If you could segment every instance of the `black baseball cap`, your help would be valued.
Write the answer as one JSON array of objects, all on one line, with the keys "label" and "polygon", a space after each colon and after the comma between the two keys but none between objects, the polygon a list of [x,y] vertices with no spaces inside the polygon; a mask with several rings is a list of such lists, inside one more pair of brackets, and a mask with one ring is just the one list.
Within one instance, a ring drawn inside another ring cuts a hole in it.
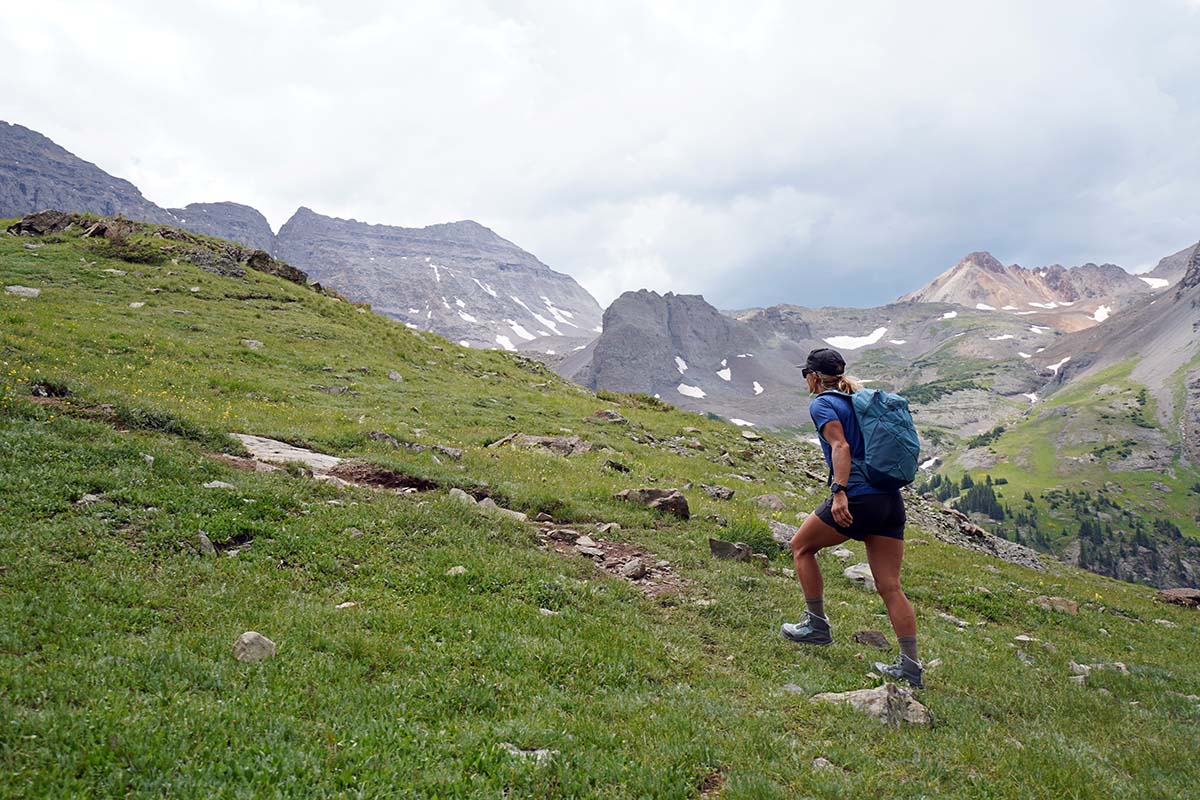
[{"label": "black baseball cap", "polygon": [[811,351],[808,355],[805,364],[802,368],[802,375],[807,377],[810,372],[814,372],[831,376],[840,376],[844,374],[846,364],[841,354],[830,348],[819,348]]}]

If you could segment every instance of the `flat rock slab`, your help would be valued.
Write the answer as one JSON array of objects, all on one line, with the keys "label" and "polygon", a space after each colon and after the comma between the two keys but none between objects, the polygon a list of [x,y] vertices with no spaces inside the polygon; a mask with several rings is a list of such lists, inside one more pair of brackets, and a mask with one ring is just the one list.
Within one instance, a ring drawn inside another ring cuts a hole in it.
[{"label": "flat rock slab", "polygon": [[1200,589],[1194,588],[1171,588],[1159,591],[1156,596],[1159,601],[1194,608],[1200,608]]},{"label": "flat rock slab", "polygon": [[813,696],[810,701],[848,705],[871,717],[896,727],[902,722],[913,724],[928,725],[931,721],[931,716],[927,708],[916,700],[912,690],[890,683],[886,683],[874,689],[865,689],[839,693],[824,693]]},{"label": "flat rock slab", "polygon": [[27,287],[20,285],[10,285],[5,287],[5,291],[10,294],[22,297],[31,298],[35,298],[39,296],[41,292],[36,288]]},{"label": "flat rock slab", "polygon": [[242,443],[255,460],[278,464],[297,462],[302,464],[316,473],[328,472],[342,462],[341,458],[290,445],[286,443],[264,437],[236,433],[232,435]]},{"label": "flat rock slab", "polygon": [[713,556],[720,559],[739,561],[749,561],[753,554],[751,547],[745,543],[741,542],[733,543],[717,539],[709,538],[710,551]]},{"label": "flat rock slab", "polygon": [[678,489],[672,489],[653,487],[642,487],[640,488],[623,490],[614,496],[619,499],[639,503],[653,509],[672,514],[682,519],[686,520],[690,518],[690,511],[687,500]]},{"label": "flat rock slab", "polygon": [[852,636],[853,641],[883,650],[889,649],[891,645],[886,636],[880,632],[869,630],[855,632]]},{"label": "flat rock slab", "polygon": [[1079,610],[1078,602],[1070,599],[1058,597],[1052,597],[1041,595],[1031,600],[1030,603],[1036,605],[1045,609],[1073,615],[1077,615]]}]

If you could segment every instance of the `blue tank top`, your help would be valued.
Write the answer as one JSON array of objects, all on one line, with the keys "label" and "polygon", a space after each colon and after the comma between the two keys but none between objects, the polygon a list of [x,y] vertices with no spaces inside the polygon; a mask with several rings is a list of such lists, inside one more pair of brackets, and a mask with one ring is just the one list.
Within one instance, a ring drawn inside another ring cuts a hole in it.
[{"label": "blue tank top", "polygon": [[824,394],[812,399],[809,407],[810,415],[816,428],[826,462],[832,470],[832,449],[822,433],[823,426],[831,421],[836,420],[840,422],[851,451],[852,465],[849,479],[846,488],[846,494],[851,497],[873,494],[892,494],[889,490],[879,489],[871,485],[862,474],[860,465],[865,457],[865,446],[853,407],[851,399],[835,394]]}]

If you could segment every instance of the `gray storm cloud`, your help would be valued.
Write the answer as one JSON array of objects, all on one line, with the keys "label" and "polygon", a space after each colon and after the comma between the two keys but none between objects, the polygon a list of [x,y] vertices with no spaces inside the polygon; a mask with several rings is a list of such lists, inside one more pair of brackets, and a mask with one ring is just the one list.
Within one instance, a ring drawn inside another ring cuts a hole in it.
[{"label": "gray storm cloud", "polygon": [[301,203],[328,214],[402,226],[475,218],[578,279],[604,304],[627,288],[700,293],[724,308],[780,303],[870,305],[893,299],[977,248],[1028,266],[1108,260],[1135,269],[1200,238],[1200,85],[1200,2],[789,3],[500,2],[298,3],[276,1],[179,4],[113,2],[97,14],[85,3],[48,2],[22,24],[0,27],[1,118],[33,127],[114,174],[129,178],[161,206],[230,199],[256,206],[278,227]]}]

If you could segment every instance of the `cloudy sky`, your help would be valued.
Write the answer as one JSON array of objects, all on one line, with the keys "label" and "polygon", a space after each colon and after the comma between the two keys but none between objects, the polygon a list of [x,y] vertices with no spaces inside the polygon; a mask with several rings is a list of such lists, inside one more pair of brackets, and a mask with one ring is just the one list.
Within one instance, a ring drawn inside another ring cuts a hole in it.
[{"label": "cloudy sky", "polygon": [[724,308],[781,303],[875,305],[917,287],[974,249],[1026,266],[1110,261],[1138,270],[1200,238],[1200,0],[807,3],[432,0],[333,3],[238,0],[180,3],[110,1],[103,6],[42,0],[37,11],[0,28],[0,117],[45,133],[65,148],[136,184],[160,206],[229,199],[256,206],[277,229],[300,204],[330,215],[409,226],[468,218],[480,221],[581,282],[603,305],[629,288],[698,293]]}]

